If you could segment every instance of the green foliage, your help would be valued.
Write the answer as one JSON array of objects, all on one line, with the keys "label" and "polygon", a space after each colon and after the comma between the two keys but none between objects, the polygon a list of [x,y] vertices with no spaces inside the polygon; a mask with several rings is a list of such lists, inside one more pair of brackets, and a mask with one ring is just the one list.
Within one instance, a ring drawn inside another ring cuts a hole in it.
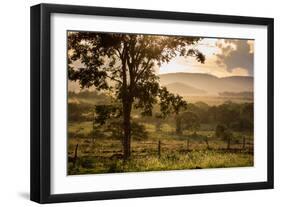
[{"label": "green foliage", "polygon": [[[227,111],[229,125],[227,128],[233,131],[238,131],[242,132],[253,133],[253,103],[244,103],[240,104],[228,102],[217,106],[210,106],[202,102],[198,102],[194,103],[188,103],[185,110],[183,107],[181,110],[187,112],[192,112],[197,118],[195,123],[199,122],[199,129],[215,130],[217,125],[224,125],[226,128],[225,119],[218,114],[222,111]],[[91,121],[91,123],[94,119],[98,129],[93,130],[97,133],[100,128],[99,126],[99,122],[103,122],[107,119],[122,122],[122,107],[118,102],[113,104],[108,102],[104,102],[108,104],[97,104],[94,101],[92,105],[90,101],[94,96],[89,95],[93,92],[82,92],[82,96],[80,93],[72,93],[70,97],[78,102],[68,102],[68,119],[70,122]],[[133,115],[138,117],[137,122],[145,122],[153,124],[157,128],[157,132],[161,130],[162,126],[166,124],[173,125],[175,124],[175,114],[171,102],[169,98],[162,98],[162,109],[160,109],[160,103],[154,105],[154,111],[153,109],[154,116],[150,117],[144,116],[146,117],[139,116],[143,110],[133,109]],[[238,117],[233,118],[232,110],[238,112]],[[105,95],[101,96],[101,94],[97,97],[105,97],[100,99],[101,101],[107,99]],[[106,112],[103,115],[98,113],[98,110]],[[170,92],[166,91],[166,97],[169,97]],[[165,102],[170,101],[170,104],[164,104]],[[82,133],[80,137],[84,136]],[[164,111],[168,112],[163,114]],[[185,129],[189,130],[188,127]]]},{"label": "green foliage", "polygon": [[215,133],[216,136],[223,139],[224,140],[228,140],[233,138],[233,134],[231,130],[224,125],[218,124],[220,125],[217,125]]},{"label": "green foliage", "polygon": [[[110,136],[120,139],[124,136],[123,131],[122,110],[121,108],[115,105],[97,105],[95,108],[95,116],[93,124],[93,131],[96,133],[100,134],[100,130],[102,125],[104,125],[104,131],[110,132],[112,135]],[[131,125],[131,134],[132,138],[143,139],[147,138],[147,133],[144,126],[136,122],[132,122]]]},{"label": "green foliage", "polygon": [[[145,128],[145,126],[136,122],[132,122],[131,125],[131,137],[134,139],[138,140],[147,139],[148,137],[148,133]],[[107,131],[111,132],[112,133],[111,137],[113,138],[117,138],[121,139],[123,136],[123,129],[122,122],[118,121],[113,121],[108,124]]]},{"label": "green foliage", "polygon": [[138,140],[147,139],[148,137],[148,132],[146,130],[145,126],[142,124],[140,124],[136,122],[132,122],[132,138]]},{"label": "green foliage", "polygon": [[[153,107],[157,102],[157,98],[159,87],[158,81],[157,83],[156,81],[158,78],[154,75],[151,74],[150,79],[139,82],[136,85],[136,89],[134,93],[134,96],[139,98],[136,101],[135,105],[134,105],[136,109],[142,109],[142,110],[141,114],[145,116],[151,116]],[[152,81],[150,80],[153,79]]]},{"label": "green foliage", "polygon": [[212,116],[214,117],[214,121],[218,123],[223,124],[228,128],[233,130],[242,131],[252,131],[253,133],[253,103],[250,103],[238,104],[230,102],[228,102],[216,107],[211,107],[213,108],[209,111],[211,114],[215,114]]},{"label": "green foliage", "polygon": [[194,131],[199,129],[200,127],[200,122],[199,118],[195,113],[188,111],[187,112],[183,112],[180,116],[181,117],[182,129],[190,130],[194,130]]},{"label": "green foliage", "polygon": [[113,119],[121,117],[122,111],[121,107],[120,107],[116,105],[96,105],[95,108],[95,112],[94,123],[101,125],[104,125],[108,119]]},{"label": "green foliage", "polygon": [[160,104],[159,102],[161,114],[160,113],[159,117],[166,117],[171,113],[176,114],[176,115],[180,113],[180,111],[186,109],[187,107],[187,103],[182,97],[177,94],[178,95],[175,95],[169,92],[166,87],[162,87],[159,91]]},{"label": "green foliage", "polygon": [[93,111],[94,107],[93,105],[85,103],[79,103],[81,104],[73,103],[68,103],[68,121],[72,122],[75,121],[88,121],[93,119],[93,115],[91,112]]},{"label": "green foliage", "polygon": [[226,132],[226,127],[224,125],[218,124],[215,131],[215,135],[220,138],[223,138],[224,136],[225,130]]},{"label": "green foliage", "polygon": [[92,121],[94,117],[95,105],[105,104],[109,104],[109,97],[104,94],[101,94],[96,91],[92,91],[86,90],[85,91],[77,92],[73,92],[69,91],[68,94],[68,108],[67,106],[68,112],[68,121],[72,122],[77,121]]}]

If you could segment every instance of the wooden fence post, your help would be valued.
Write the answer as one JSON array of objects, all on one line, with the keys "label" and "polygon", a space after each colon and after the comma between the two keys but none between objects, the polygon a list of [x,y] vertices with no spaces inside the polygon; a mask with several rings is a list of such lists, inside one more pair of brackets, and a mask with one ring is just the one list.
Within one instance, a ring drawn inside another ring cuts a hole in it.
[{"label": "wooden fence post", "polygon": [[74,155],[72,163],[73,163],[73,167],[75,167],[77,158],[78,144],[76,144]]},{"label": "wooden fence post", "polygon": [[243,145],[242,149],[244,150],[245,149],[246,141],[245,137],[243,137]]},{"label": "wooden fence post", "polygon": [[230,136],[227,141],[227,148],[229,151],[230,148],[231,140]]},{"label": "wooden fence post", "polygon": [[158,144],[158,156],[160,159],[161,155],[161,141],[159,139]]}]

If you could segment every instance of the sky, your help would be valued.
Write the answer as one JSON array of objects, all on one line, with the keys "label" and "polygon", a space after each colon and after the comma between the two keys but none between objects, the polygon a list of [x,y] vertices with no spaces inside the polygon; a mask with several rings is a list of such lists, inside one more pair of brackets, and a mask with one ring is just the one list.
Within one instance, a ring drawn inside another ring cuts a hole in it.
[{"label": "sky", "polygon": [[[210,74],[218,77],[241,76],[253,76],[254,64],[254,40],[238,39],[229,39],[207,38],[202,38],[197,44],[192,47],[199,50],[205,55],[206,59],[204,64],[197,62],[195,58],[189,57],[177,57],[173,59],[167,64],[162,64],[160,67],[156,66],[155,70],[157,74],[175,73],[179,72],[194,73],[201,73]],[[80,88],[77,82],[68,81],[68,90],[76,90]],[[77,68],[83,66],[78,60],[72,65]]]},{"label": "sky", "polygon": [[163,64],[158,70],[159,74],[172,73],[178,72],[199,73],[207,73],[218,77],[237,76],[253,76],[254,48],[254,40],[230,39],[203,38],[195,47],[205,55],[206,59],[204,64],[199,63],[193,58],[176,57],[172,61],[167,64]]}]

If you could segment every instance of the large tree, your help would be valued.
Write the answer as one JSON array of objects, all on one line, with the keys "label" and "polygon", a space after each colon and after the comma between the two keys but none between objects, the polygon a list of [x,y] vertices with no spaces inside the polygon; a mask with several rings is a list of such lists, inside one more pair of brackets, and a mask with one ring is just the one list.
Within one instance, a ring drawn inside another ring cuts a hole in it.
[{"label": "large tree", "polygon": [[131,137],[131,112],[133,107],[140,108],[145,115],[151,115],[153,106],[157,102],[157,98],[160,94],[159,91],[160,87],[158,82],[158,78],[155,73],[155,66],[159,66],[163,63],[167,63],[177,56],[192,56],[199,62],[204,63],[205,58],[203,54],[196,49],[196,45],[200,38],[194,37],[166,36],[128,34],[99,33],[86,32],[68,32],[68,76],[70,80],[78,81],[82,88],[94,86],[98,90],[108,90],[122,106],[123,127],[124,135],[123,139],[124,159],[128,159],[130,155]]}]

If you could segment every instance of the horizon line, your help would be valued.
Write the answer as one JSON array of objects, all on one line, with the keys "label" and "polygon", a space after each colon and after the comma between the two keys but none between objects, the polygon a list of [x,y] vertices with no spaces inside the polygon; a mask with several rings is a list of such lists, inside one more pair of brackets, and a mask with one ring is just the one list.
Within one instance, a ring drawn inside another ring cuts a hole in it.
[{"label": "horizon line", "polygon": [[158,73],[158,75],[162,75],[173,74],[178,74],[182,73],[187,74],[198,74],[203,75],[201,74],[206,75],[208,75],[213,76],[218,78],[222,78],[235,77],[249,77],[254,78],[254,76],[252,75],[248,75],[246,76],[240,75],[226,76],[220,77],[210,73],[206,73],[194,72],[168,72],[166,73]]}]

